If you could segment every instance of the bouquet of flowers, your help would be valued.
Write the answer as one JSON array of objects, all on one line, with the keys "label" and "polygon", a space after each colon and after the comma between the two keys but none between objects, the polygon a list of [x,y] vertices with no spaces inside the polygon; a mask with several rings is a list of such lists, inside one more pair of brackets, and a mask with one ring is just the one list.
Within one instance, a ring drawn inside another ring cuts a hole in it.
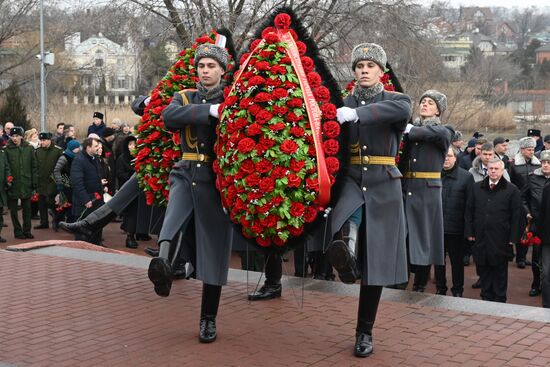
[{"label": "bouquet of flowers", "polygon": [[337,138],[340,132],[340,126],[336,121],[336,106],[330,102],[331,94],[316,69],[315,61],[307,55],[308,47],[298,39],[297,33],[290,27],[293,20],[287,13],[280,13],[274,19],[273,25],[264,29],[261,38],[251,43],[249,53],[243,55],[240,61],[241,66],[231,87],[226,89],[225,101],[220,107],[220,122],[217,129],[218,137],[214,170],[217,174],[217,186],[221,194],[222,203],[233,222],[241,225],[243,235],[248,238],[254,238],[260,246],[284,246],[291,237],[301,236],[306,224],[315,221],[319,212],[324,210],[330,198],[330,189],[340,165],[336,156],[339,149]]},{"label": "bouquet of flowers", "polygon": [[[134,165],[140,185],[145,192],[147,204],[166,205],[168,200],[169,186],[168,175],[173,165],[181,158],[180,134],[170,132],[165,129],[161,114],[164,109],[171,101],[174,94],[184,89],[195,88],[198,80],[194,66],[194,59],[195,51],[199,44],[208,43],[214,44],[217,34],[213,30],[209,35],[205,35],[196,39],[192,47],[184,49],[179,53],[177,61],[169,70],[165,77],[159,82],[151,94],[149,103],[144,110],[144,114],[136,127],[137,133],[137,141]],[[235,63],[230,63],[227,68],[232,69]]]},{"label": "bouquet of flowers", "polygon": [[533,233],[534,232],[530,230],[530,224],[528,224],[522,236],[520,241],[521,245],[528,246],[537,246],[541,244],[542,242],[540,238]]}]

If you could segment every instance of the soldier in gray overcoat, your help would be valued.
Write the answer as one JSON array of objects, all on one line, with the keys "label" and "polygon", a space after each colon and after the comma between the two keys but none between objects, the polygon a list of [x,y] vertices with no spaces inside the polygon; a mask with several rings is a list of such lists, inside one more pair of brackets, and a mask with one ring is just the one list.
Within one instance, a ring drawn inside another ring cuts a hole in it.
[{"label": "soldier in gray overcoat", "polygon": [[447,104],[447,99],[445,95],[435,90],[428,90],[421,96],[419,117],[414,120],[412,124],[407,125],[404,138],[404,150],[400,164],[400,168],[403,173],[403,197],[407,227],[409,259],[410,263],[414,268],[415,276],[413,290],[423,292],[427,284],[431,264],[444,265],[444,243],[441,170],[454,133],[451,127],[442,125],[439,117],[445,111]]},{"label": "soldier in gray overcoat", "polygon": [[328,256],[330,262],[338,272],[341,280],[347,283],[353,283],[361,276],[361,285],[354,354],[359,357],[366,357],[372,353],[372,330],[383,286],[407,281],[407,266],[405,240],[405,222],[401,192],[401,174],[395,162],[402,134],[411,116],[411,104],[409,96],[399,93],[385,91],[380,81],[387,61],[385,51],[378,44],[364,43],[355,47],[352,53],[352,67],[356,80],[356,85],[351,95],[344,100],[345,106],[338,109],[337,118],[342,125],[342,144],[339,148],[343,154],[341,171],[338,176],[335,203],[330,220],[330,237],[335,240],[329,245]]},{"label": "soldier in gray overcoat", "polygon": [[195,65],[200,80],[196,90],[186,90],[174,95],[172,102],[164,109],[162,116],[167,129],[180,132],[181,138],[182,160],[175,164],[170,174],[170,192],[169,201],[159,238],[160,251],[159,256],[151,261],[148,274],[155,287],[155,292],[161,296],[169,296],[172,278],[172,272],[169,257],[171,243],[181,231],[185,237],[195,241],[185,241],[184,247],[195,268],[196,278],[203,281],[203,291],[199,340],[203,342],[213,342],[216,338],[216,318],[222,287],[227,281],[231,244],[231,233],[229,219],[222,209],[220,196],[215,186],[215,174],[212,168],[214,158],[214,144],[216,140],[216,127],[219,117],[218,108],[223,99],[223,84],[220,79],[227,69],[229,58],[228,52],[224,48],[209,44],[203,44],[197,48],[195,56]]}]

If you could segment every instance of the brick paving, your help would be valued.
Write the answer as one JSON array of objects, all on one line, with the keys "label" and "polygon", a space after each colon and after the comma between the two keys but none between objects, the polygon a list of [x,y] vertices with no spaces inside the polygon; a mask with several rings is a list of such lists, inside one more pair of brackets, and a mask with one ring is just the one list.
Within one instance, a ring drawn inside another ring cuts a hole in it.
[{"label": "brick paving", "polygon": [[281,299],[250,304],[246,300],[246,284],[233,282],[224,288],[218,321],[218,342],[206,345],[198,343],[197,337],[201,284],[196,281],[179,281],[174,284],[171,296],[165,299],[155,295],[143,269],[51,256],[30,252],[0,252],[0,365],[25,366],[252,366],[543,366],[550,365],[550,324],[463,312],[396,302],[382,301],[375,330],[375,354],[364,360],[353,358],[352,353],[357,298],[305,290],[303,309],[287,288]]}]

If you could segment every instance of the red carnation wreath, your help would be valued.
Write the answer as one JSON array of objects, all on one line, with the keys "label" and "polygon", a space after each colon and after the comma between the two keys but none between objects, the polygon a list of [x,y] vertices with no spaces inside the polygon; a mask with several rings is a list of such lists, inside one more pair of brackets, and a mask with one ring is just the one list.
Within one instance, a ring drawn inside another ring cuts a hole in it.
[{"label": "red carnation wreath", "polygon": [[340,132],[340,126],[336,121],[336,106],[331,103],[329,90],[322,84],[321,76],[315,71],[314,61],[306,55],[307,47],[290,27],[291,19],[287,13],[280,13],[274,20],[275,27],[267,27],[262,34],[262,39],[255,40],[250,47],[250,52],[241,58],[241,67],[234,80],[232,87],[226,89],[225,101],[220,108],[221,113],[216,150],[217,159],[214,163],[214,169],[217,174],[217,186],[221,194],[222,204],[228,211],[233,222],[241,225],[243,235],[248,238],[254,238],[260,246],[284,246],[290,238],[301,235],[306,224],[313,222],[326,203],[326,190],[322,183],[329,181],[328,192],[340,165],[336,157],[339,149],[337,138]]},{"label": "red carnation wreath", "polygon": [[[217,33],[213,31],[208,35],[204,35],[196,39],[192,47],[184,49],[179,53],[178,58],[166,75],[157,85],[151,94],[149,102],[140,121],[136,126],[137,134],[136,156],[134,165],[140,185],[145,192],[148,205],[155,204],[165,206],[168,200],[169,190],[169,173],[173,165],[179,160],[181,155],[180,140],[180,135],[165,130],[161,114],[164,109],[171,101],[174,94],[184,89],[195,88],[198,81],[194,66],[194,57],[197,46],[204,43],[214,44]],[[233,67],[234,63],[229,63],[229,70]]]}]

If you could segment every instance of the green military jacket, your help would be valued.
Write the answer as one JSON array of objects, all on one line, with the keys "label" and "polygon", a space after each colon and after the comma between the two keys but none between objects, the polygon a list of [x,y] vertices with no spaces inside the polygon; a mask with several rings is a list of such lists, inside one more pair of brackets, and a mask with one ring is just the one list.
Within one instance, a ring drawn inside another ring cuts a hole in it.
[{"label": "green military jacket", "polygon": [[8,205],[7,198],[7,191],[11,185],[10,179],[11,173],[10,169],[5,152],[2,150],[0,150],[0,206],[4,207]]},{"label": "green military jacket", "polygon": [[16,146],[12,141],[9,141],[5,150],[5,152],[11,173],[13,177],[12,187],[8,192],[8,197],[15,199],[19,198],[24,199],[30,198],[37,185],[37,169],[35,152],[33,147],[23,140],[20,146]]},{"label": "green military jacket", "polygon": [[56,185],[53,176],[53,172],[58,159],[62,155],[63,151],[52,143],[48,148],[39,147],[36,151],[36,159],[38,168],[37,173],[37,192],[42,195],[50,196],[56,194]]}]

